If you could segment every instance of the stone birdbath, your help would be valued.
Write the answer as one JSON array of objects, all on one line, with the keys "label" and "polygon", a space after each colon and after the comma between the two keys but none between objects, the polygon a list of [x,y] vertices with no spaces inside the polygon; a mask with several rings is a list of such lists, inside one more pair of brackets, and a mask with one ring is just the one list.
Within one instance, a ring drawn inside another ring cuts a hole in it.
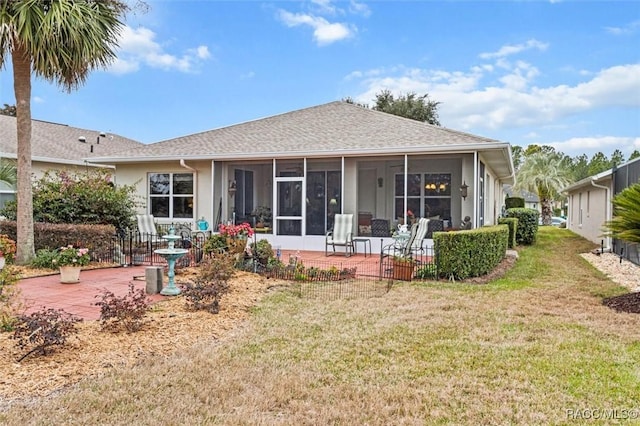
[{"label": "stone birdbath", "polygon": [[170,226],[168,235],[163,235],[162,238],[168,241],[168,248],[157,249],[153,251],[168,261],[168,285],[161,290],[160,294],[165,295],[178,295],[182,292],[175,284],[174,278],[175,276],[175,266],[176,260],[188,253],[188,249],[176,248],[174,247],[175,241],[181,239],[181,237],[175,234],[175,230],[173,226]]}]

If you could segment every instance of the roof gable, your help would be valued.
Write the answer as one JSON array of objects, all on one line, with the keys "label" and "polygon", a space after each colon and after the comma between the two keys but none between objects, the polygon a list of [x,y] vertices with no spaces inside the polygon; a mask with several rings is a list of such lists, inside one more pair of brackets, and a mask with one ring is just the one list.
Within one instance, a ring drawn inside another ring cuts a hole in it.
[{"label": "roof gable", "polygon": [[508,144],[501,142],[361,107],[340,101],[330,103],[185,136],[142,146],[125,153],[120,157],[104,157],[100,161],[117,162],[134,156],[140,161],[155,161],[159,159],[186,158],[258,158],[340,155],[373,152],[409,152],[413,149],[421,152],[460,149],[494,148]]}]

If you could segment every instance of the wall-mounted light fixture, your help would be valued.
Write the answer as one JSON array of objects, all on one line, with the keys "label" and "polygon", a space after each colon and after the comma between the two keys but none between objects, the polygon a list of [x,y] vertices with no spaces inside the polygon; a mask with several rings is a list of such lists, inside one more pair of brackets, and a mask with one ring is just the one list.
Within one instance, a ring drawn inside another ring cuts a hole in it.
[{"label": "wall-mounted light fixture", "polygon": [[384,178],[380,177],[377,179],[378,185],[378,187],[381,188],[383,187],[383,179]]},{"label": "wall-mounted light fixture", "polygon": [[235,194],[237,189],[235,180],[230,180],[229,183],[228,189],[228,193],[230,197],[234,197]]},{"label": "wall-mounted light fixture", "polygon": [[460,188],[460,192],[463,199],[466,200],[466,198],[468,195],[468,185],[466,185],[466,181],[465,180]]}]

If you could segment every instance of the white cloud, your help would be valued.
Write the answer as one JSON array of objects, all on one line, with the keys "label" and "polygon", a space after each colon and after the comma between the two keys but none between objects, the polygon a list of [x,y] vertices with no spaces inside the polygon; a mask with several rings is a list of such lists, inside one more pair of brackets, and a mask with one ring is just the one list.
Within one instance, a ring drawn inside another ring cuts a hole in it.
[{"label": "white cloud", "polygon": [[637,20],[621,27],[605,27],[605,31],[611,34],[616,35],[630,35],[636,33],[640,28],[640,20]]},{"label": "white cloud", "polygon": [[168,70],[177,70],[181,72],[194,72],[201,61],[211,58],[208,47],[203,45],[188,49],[180,56],[166,52],[164,47],[155,40],[156,34],[150,29],[143,27],[135,29],[125,26],[120,35],[117,57],[110,67],[110,72],[118,74],[124,74],[138,71],[143,66]]},{"label": "white cloud", "polygon": [[585,137],[573,138],[563,141],[559,141],[543,144],[552,146],[561,152],[585,152],[589,153],[613,151],[618,148],[627,156],[636,149],[640,149],[640,137],[627,137],[605,136],[598,136],[594,137]]},{"label": "white cloud", "polygon": [[350,3],[349,8],[350,12],[366,17],[368,17],[371,15],[371,11],[369,7],[364,3],[360,3],[354,0],[351,0]]},{"label": "white cloud", "polygon": [[306,25],[314,29],[313,34],[316,43],[321,46],[330,44],[353,36],[356,28],[344,23],[331,23],[322,17],[305,14],[296,14],[283,10],[279,10],[279,17],[284,24],[291,27],[302,25]]},{"label": "white cloud", "polygon": [[37,104],[41,104],[46,102],[45,101],[44,98],[38,96],[34,96],[32,99],[32,102]]},{"label": "white cloud", "polygon": [[[553,124],[559,119],[583,112],[608,107],[640,107],[640,64],[619,65],[602,70],[588,80],[572,86],[560,84],[555,86],[539,87],[533,85],[533,80],[539,73],[538,69],[524,62],[516,62],[514,70],[493,69],[493,71],[476,65],[466,72],[458,71],[429,70],[400,67],[394,69],[378,70],[374,73],[360,70],[349,75],[352,80],[360,80],[365,87],[364,92],[354,98],[359,102],[370,103],[383,88],[396,93],[416,92],[429,94],[431,99],[441,102],[439,107],[440,121],[448,127],[468,130],[473,129],[500,129]],[[483,84],[484,80],[502,71],[493,84]]]},{"label": "white cloud", "polygon": [[545,51],[548,47],[548,43],[543,43],[534,39],[532,39],[523,44],[509,45],[502,46],[498,51],[494,52],[488,52],[482,53],[478,56],[482,59],[503,58],[519,53],[526,50],[535,49],[542,51]]}]

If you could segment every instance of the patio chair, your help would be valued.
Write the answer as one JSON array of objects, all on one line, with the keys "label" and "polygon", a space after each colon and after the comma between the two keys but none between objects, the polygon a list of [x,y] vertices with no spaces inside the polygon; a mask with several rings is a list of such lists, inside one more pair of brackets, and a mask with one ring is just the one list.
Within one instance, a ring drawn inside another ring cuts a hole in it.
[{"label": "patio chair", "polygon": [[[385,261],[386,258],[402,257],[409,257],[411,254],[411,248],[414,244],[419,226],[418,221],[411,226],[409,237],[405,240],[397,240],[390,244],[381,247],[380,260],[379,264],[380,268],[379,275],[381,279],[383,275],[383,270],[389,273],[392,269],[390,266],[390,261]],[[383,268],[386,262],[388,268]]]},{"label": "patio chair", "polygon": [[371,233],[372,237],[391,237],[390,228],[390,223],[388,219],[371,219]]},{"label": "patio chair", "polygon": [[[412,253],[415,252],[423,252],[424,250],[423,244],[426,237],[428,233],[429,225],[431,222],[431,220],[427,218],[420,218],[417,224],[416,234],[413,240],[410,244],[407,244],[406,250]],[[409,253],[405,253],[408,255]]]},{"label": "patio chair", "polygon": [[333,252],[332,254],[335,254],[335,246],[345,246],[345,256],[349,256],[354,253],[353,231],[353,214],[336,214],[334,220],[334,225],[333,230],[327,233],[325,243],[325,256],[329,256],[327,247],[332,246]]},{"label": "patio chair", "polygon": [[140,215],[136,215],[137,219],[138,231],[139,237],[138,241],[141,243],[147,243],[147,250],[152,250],[154,246],[154,243],[158,243],[161,239],[157,231],[155,220],[154,216],[150,214],[144,214]]}]

